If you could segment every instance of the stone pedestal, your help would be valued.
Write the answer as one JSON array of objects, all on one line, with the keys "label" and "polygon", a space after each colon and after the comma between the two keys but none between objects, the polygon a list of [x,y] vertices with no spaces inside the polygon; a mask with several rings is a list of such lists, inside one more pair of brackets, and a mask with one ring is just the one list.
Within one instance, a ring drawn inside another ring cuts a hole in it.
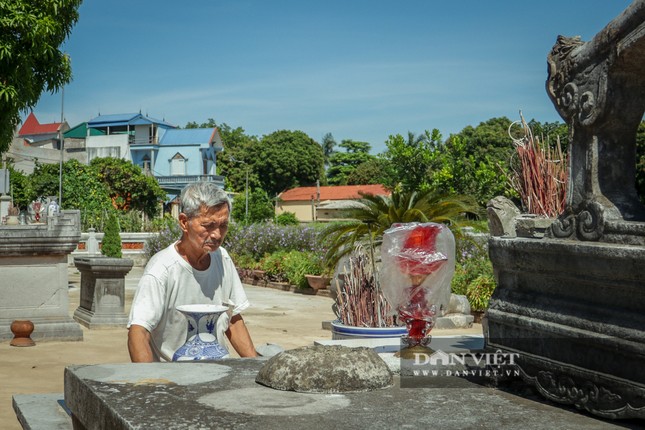
[{"label": "stone pedestal", "polygon": [[0,198],[0,220],[1,220],[8,215],[8,209],[11,202],[11,197],[7,195],[1,195]]},{"label": "stone pedestal", "polygon": [[639,268],[645,267],[645,247],[593,242],[573,242],[554,239],[492,238],[488,246],[498,282],[487,313],[487,347],[519,353],[518,363],[523,377],[549,399],[578,407],[607,418],[645,418],[645,317],[645,271]]},{"label": "stone pedestal", "polygon": [[67,211],[50,218],[48,224],[5,226],[0,226],[0,268],[2,275],[0,286],[0,339],[11,339],[13,335],[10,329],[11,322],[16,319],[33,321],[35,328],[31,337],[37,342],[41,340],[52,340],[77,341],[83,338],[82,329],[69,315],[67,256],[75,249],[80,238],[80,211]]},{"label": "stone pedestal", "polygon": [[125,276],[131,270],[133,263],[132,259],[122,258],[94,257],[74,258],[74,264],[81,274],[81,285],[80,304],[74,313],[74,319],[83,325],[91,329],[100,328],[123,327],[127,324],[127,316],[124,311],[125,297]]}]

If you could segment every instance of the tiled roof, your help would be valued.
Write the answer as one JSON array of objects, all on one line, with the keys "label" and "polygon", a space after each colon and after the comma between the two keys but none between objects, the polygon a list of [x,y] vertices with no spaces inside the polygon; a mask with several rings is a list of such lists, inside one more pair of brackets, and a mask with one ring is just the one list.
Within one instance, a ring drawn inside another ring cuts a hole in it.
[{"label": "tiled roof", "polygon": [[162,120],[158,120],[145,116],[140,113],[127,113],[123,114],[116,114],[100,115],[92,119],[88,123],[88,127],[92,128],[105,127],[113,127],[131,125],[138,125],[153,124],[162,125],[168,127],[175,127],[170,124]]},{"label": "tiled roof", "polygon": [[366,194],[381,195],[388,195],[392,194],[383,185],[349,185],[347,186],[341,186],[301,187],[295,188],[284,192],[278,197],[283,201],[310,201],[312,197],[317,198],[317,192],[320,191],[320,201],[333,200],[353,200],[362,198],[358,191]]},{"label": "tiled roof", "polygon": [[56,133],[61,125],[61,123],[54,123],[40,124],[35,116],[33,112],[31,112],[24,122],[18,133],[19,136],[34,135],[43,134]]}]

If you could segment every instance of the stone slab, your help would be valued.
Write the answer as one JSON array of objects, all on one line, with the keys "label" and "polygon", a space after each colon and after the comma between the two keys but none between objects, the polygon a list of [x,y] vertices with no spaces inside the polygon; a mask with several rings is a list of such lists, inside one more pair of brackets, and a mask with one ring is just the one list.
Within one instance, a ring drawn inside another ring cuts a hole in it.
[{"label": "stone slab", "polygon": [[293,429],[312,428],[320,429],[357,428],[386,429],[406,427],[453,429],[478,428],[515,429],[542,429],[565,428],[572,430],[616,429],[625,427],[619,422],[610,422],[588,416],[571,409],[544,402],[534,397],[521,397],[514,393],[469,383],[457,388],[436,387],[402,388],[396,381],[393,387],[372,392],[344,394],[309,394],[279,391],[255,383],[256,374],[266,361],[255,359],[228,359],[215,363],[167,363],[70,366],[65,371],[65,401],[73,413],[78,428],[107,429],[158,429],[163,428],[184,429],[239,428],[244,429],[267,428]]},{"label": "stone slab", "polygon": [[72,423],[72,419],[63,406],[63,393],[52,393],[48,394],[14,395],[12,401],[14,410],[19,421],[24,430],[70,430],[73,428]]}]

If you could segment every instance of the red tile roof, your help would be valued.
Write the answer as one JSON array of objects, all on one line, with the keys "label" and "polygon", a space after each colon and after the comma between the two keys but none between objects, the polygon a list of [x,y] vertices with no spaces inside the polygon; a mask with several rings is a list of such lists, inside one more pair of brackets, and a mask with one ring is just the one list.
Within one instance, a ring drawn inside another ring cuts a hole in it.
[{"label": "red tile roof", "polygon": [[[359,191],[367,194],[380,195],[389,195],[392,193],[381,185],[350,185],[348,186],[323,186],[319,187],[321,201],[332,200],[349,200],[360,199]],[[316,199],[318,188],[314,186],[312,187],[299,187],[280,193],[279,198],[283,201],[310,201],[312,196]]]},{"label": "red tile roof", "polygon": [[18,133],[19,136],[44,134],[57,132],[62,123],[56,123],[40,124],[35,116],[33,112],[31,112],[24,122]]}]

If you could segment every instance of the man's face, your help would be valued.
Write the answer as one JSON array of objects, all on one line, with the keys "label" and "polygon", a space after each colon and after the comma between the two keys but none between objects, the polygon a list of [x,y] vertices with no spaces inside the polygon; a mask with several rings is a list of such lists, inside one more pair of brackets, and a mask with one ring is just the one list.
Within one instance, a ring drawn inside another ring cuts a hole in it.
[{"label": "man's face", "polygon": [[200,210],[200,214],[194,218],[188,219],[186,215],[181,213],[179,217],[180,225],[184,234],[182,239],[188,246],[189,252],[192,252],[205,254],[216,250],[222,243],[228,230],[229,216],[229,210],[228,205],[224,204],[213,208],[206,208],[204,205]]}]

